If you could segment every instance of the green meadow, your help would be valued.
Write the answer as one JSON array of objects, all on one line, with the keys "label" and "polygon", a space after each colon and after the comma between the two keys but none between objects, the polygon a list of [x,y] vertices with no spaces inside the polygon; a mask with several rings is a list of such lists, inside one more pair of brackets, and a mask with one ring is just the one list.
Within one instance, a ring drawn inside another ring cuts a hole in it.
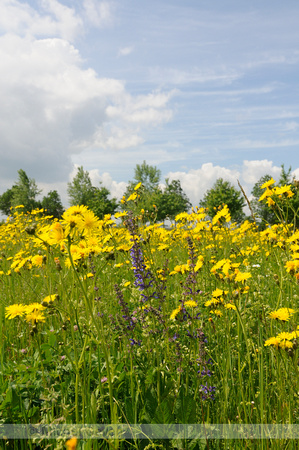
[{"label": "green meadow", "polygon": [[[150,224],[143,213],[136,215],[124,211],[100,220],[85,206],[73,206],[64,213],[60,221],[37,210],[27,214],[20,206],[0,228],[0,328],[1,332],[0,389],[0,427],[2,448],[21,449],[241,449],[296,449],[298,443],[288,435],[267,436],[267,426],[297,425],[299,417],[299,392],[298,361],[299,231],[281,215],[279,223],[261,231],[253,220],[237,225],[231,222],[229,210],[224,205],[211,220],[202,207],[179,215],[169,228],[154,220]],[[75,424],[85,430],[90,425],[125,425],[127,431],[135,424],[153,426],[154,433],[142,437],[123,435],[121,427],[102,436],[65,435],[54,438],[51,434],[30,439],[4,438],[8,424],[53,426],[70,428]],[[272,189],[270,181],[264,189],[263,199],[280,211],[288,203],[289,189]],[[261,435],[246,432],[237,439],[220,437],[216,425],[261,426]],[[207,432],[199,437],[180,434],[160,438],[158,431],[161,424],[167,426],[184,425],[184,431],[201,424]]]}]

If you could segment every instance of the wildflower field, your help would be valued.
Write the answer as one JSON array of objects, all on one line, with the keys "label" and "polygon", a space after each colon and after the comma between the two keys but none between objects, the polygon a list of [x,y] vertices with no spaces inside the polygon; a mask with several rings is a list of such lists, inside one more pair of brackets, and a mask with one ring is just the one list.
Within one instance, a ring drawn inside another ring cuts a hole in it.
[{"label": "wildflower field", "polygon": [[[100,220],[84,206],[69,207],[59,222],[37,210],[25,214],[20,206],[0,229],[0,315],[1,344],[0,377],[0,426],[7,424],[189,424],[297,424],[299,419],[299,390],[298,361],[299,231],[281,218],[281,223],[259,231],[254,221],[237,225],[231,222],[228,207],[222,206],[212,220],[199,208],[178,215],[174,224],[167,228],[153,219],[149,222],[145,212],[138,217],[124,211]],[[269,448],[286,449],[297,448],[295,440],[281,438],[260,440],[246,434],[238,439],[195,439],[123,438],[120,432],[118,438],[86,439],[76,436],[72,439],[37,438],[33,440],[2,439],[3,448],[61,449],[66,448],[156,449]],[[261,199],[277,206],[288,201],[288,189],[277,193],[268,182]]]}]

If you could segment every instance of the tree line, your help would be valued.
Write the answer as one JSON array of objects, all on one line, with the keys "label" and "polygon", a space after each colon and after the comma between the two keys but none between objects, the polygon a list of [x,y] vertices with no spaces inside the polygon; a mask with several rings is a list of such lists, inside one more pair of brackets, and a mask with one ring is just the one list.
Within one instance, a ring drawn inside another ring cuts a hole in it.
[{"label": "tree line", "polygon": [[[113,215],[116,211],[129,209],[138,214],[142,211],[148,219],[163,220],[167,218],[174,219],[178,213],[188,211],[191,207],[191,203],[182,188],[179,180],[170,181],[166,178],[166,185],[164,189],[160,188],[161,171],[154,166],[150,166],[144,161],[141,165],[137,164],[134,173],[134,179],[129,183],[121,201],[111,196],[110,192],[101,182],[99,186],[93,186],[89,173],[82,166],[78,167],[77,172],[72,181],[67,184],[67,192],[70,205],[85,205],[101,219],[107,214]],[[42,193],[33,178],[29,178],[24,169],[19,169],[18,174],[18,179],[13,186],[0,195],[0,211],[8,217],[16,206],[23,205],[24,211],[29,212],[35,209],[44,209],[46,214],[60,219],[64,211],[60,196],[56,190],[51,191],[40,200],[36,198]],[[139,182],[141,185],[137,195],[138,199],[127,202],[123,200],[132,197],[135,187]]]},{"label": "tree line", "polygon": [[[67,184],[67,191],[70,205],[85,205],[101,219],[107,214],[113,215],[116,211],[131,210],[136,214],[143,214],[146,220],[151,221],[155,220],[160,221],[167,219],[173,220],[177,214],[189,211],[192,205],[182,188],[179,180],[165,180],[166,186],[161,189],[161,171],[155,166],[150,166],[144,160],[142,164],[137,164],[134,173],[134,178],[130,181],[120,201],[115,198],[111,198],[110,191],[100,183],[98,187],[93,185],[88,172],[82,166],[77,168],[77,172],[72,181]],[[251,216],[246,217],[244,210],[246,203],[243,193],[229,182],[221,178],[217,179],[211,189],[206,192],[198,206],[205,208],[210,218],[214,217],[222,205],[226,204],[230,211],[232,221],[239,223],[246,219],[255,221],[261,229],[278,222],[277,212],[273,206],[259,201],[262,192],[260,187],[273,177],[267,174],[259,179],[252,189],[250,202]],[[60,196],[56,190],[51,191],[40,200],[36,199],[41,193],[34,179],[28,177],[25,171],[21,169],[18,172],[18,179],[11,188],[5,191],[0,197],[0,211],[6,215],[10,215],[14,207],[23,205],[24,211],[31,211],[38,208],[44,210],[46,214],[60,219],[64,211]],[[298,182],[291,177],[291,166],[287,171],[282,164],[280,178],[276,186],[290,185],[293,193],[286,206],[285,216],[289,222],[296,222],[296,214],[299,210],[299,201]],[[135,185],[139,185],[138,190]]]}]

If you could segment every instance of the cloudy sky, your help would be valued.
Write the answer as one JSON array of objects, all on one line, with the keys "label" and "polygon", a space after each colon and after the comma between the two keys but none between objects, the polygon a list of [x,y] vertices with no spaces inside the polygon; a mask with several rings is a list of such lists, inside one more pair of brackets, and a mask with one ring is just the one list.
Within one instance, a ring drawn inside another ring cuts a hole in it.
[{"label": "cloudy sky", "polygon": [[43,196],[51,189],[57,189],[67,207],[66,187],[79,164],[89,171],[95,186],[101,180],[114,196],[121,196],[128,180],[133,178],[135,165],[144,161],[161,169],[162,178],[179,179],[194,206],[218,178],[222,177],[236,185],[238,178],[249,195],[253,183],[267,173],[278,179],[281,164],[291,168],[299,179],[299,0],[246,0],[28,0],[0,0],[0,194],[9,188],[18,177],[17,172],[21,167],[43,190]]}]

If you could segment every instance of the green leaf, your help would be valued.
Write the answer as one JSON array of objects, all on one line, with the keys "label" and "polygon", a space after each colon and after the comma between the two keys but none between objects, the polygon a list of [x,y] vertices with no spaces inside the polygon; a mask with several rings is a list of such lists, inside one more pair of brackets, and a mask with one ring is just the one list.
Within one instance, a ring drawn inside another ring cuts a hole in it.
[{"label": "green leaf", "polygon": [[172,413],[172,409],[173,403],[171,399],[167,398],[165,398],[158,406],[155,412],[154,419],[154,423],[163,424],[170,424],[174,422],[174,416]]},{"label": "green leaf", "polygon": [[144,400],[145,408],[145,416],[144,414],[145,419],[148,423],[152,423],[153,418],[154,418],[158,403],[156,395],[150,390],[152,389],[147,389],[146,393],[145,394],[145,402]]},{"label": "green leaf", "polygon": [[184,386],[181,389],[175,405],[175,412],[176,420],[180,423],[196,423],[196,415],[197,403],[191,394],[186,395]]}]

